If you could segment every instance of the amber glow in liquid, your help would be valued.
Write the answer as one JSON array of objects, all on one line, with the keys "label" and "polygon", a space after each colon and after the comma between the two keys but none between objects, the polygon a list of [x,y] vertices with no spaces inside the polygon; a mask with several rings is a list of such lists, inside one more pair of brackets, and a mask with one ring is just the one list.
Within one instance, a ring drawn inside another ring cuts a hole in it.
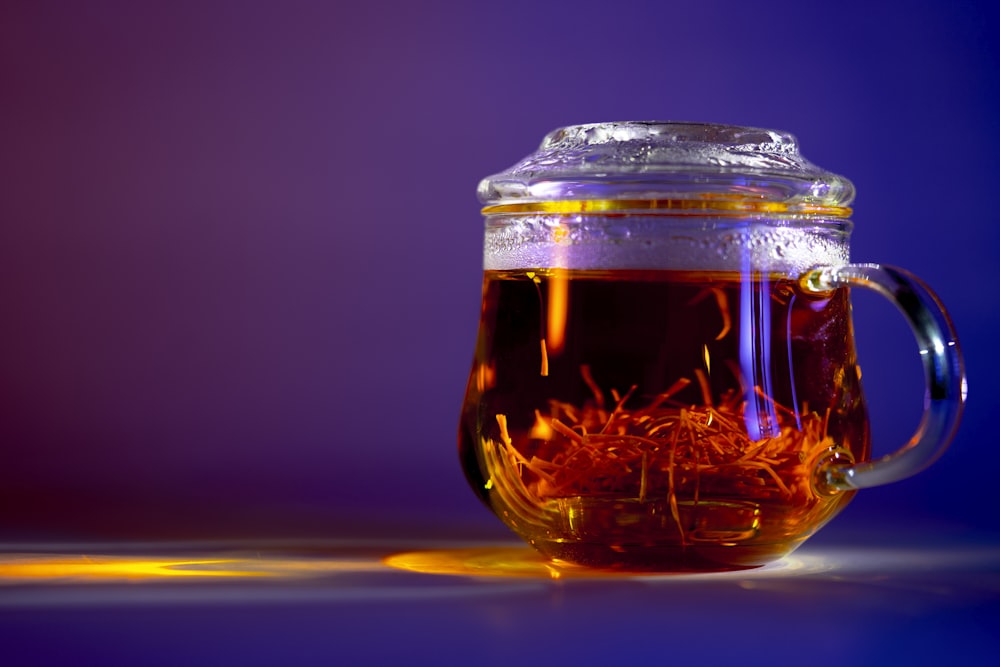
[{"label": "amber glow in liquid", "polygon": [[549,557],[595,567],[643,571],[711,570],[758,566],[790,552],[845,505],[851,493],[826,493],[814,484],[816,467],[830,461],[849,462],[868,458],[868,425],[854,349],[847,289],[818,295],[802,291],[794,278],[709,272],[540,270],[485,273],[481,325],[460,427],[459,447],[466,475],[483,500],[512,529]]}]

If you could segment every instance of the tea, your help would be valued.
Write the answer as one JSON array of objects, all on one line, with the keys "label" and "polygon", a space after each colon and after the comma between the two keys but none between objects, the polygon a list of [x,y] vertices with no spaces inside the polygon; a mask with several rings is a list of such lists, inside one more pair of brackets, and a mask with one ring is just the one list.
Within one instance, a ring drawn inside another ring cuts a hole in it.
[{"label": "tea", "polygon": [[552,269],[531,271],[486,271],[479,336],[460,429],[460,450],[466,474],[483,499],[515,531],[548,556],[591,566],[637,570],[727,569],[760,565],[792,550],[838,511],[853,493],[827,494],[813,483],[820,462],[865,460],[869,452],[868,423],[856,361],[846,287],[822,294],[803,291],[794,278],[753,273],[646,270],[585,271]]}]

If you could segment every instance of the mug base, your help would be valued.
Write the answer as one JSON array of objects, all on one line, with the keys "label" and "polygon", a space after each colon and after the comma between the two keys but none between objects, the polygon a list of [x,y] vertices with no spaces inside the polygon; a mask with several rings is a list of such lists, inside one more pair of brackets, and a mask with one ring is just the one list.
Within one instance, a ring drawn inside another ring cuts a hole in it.
[{"label": "mug base", "polygon": [[736,499],[720,499],[676,502],[600,497],[570,497],[550,501],[551,522],[545,531],[518,530],[532,546],[551,559],[596,569],[642,572],[709,572],[756,568],[779,559],[795,550],[828,516],[793,512],[787,507]]},{"label": "mug base", "polygon": [[547,541],[535,540],[533,546],[547,557],[556,562],[582,566],[594,569],[622,572],[669,573],[718,572],[754,569],[778,560],[794,550],[802,542],[767,545],[741,546],[702,545],[614,545],[562,540]]}]

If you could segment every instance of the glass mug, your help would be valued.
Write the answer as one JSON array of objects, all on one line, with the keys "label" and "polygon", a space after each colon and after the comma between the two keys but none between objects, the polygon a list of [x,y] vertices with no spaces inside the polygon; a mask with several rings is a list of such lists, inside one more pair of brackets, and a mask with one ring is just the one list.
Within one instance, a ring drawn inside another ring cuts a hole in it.
[{"label": "glass mug", "polygon": [[[850,204],[855,190],[849,181],[806,162],[789,134],[759,129],[694,123],[622,122],[567,127],[548,134],[537,152],[478,186],[485,219],[484,280],[480,327],[460,424],[459,449],[465,475],[481,499],[522,538],[552,559],[593,567],[638,571],[726,570],[762,565],[792,551],[844,507],[858,489],[906,478],[931,464],[949,444],[959,421],[965,394],[964,366],[953,328],[938,299],[919,279],[898,268],[849,262]],[[896,304],[916,334],[927,382],[924,416],[912,440],[893,454],[870,462],[869,424],[854,344],[849,299],[850,287],[871,288]]]}]

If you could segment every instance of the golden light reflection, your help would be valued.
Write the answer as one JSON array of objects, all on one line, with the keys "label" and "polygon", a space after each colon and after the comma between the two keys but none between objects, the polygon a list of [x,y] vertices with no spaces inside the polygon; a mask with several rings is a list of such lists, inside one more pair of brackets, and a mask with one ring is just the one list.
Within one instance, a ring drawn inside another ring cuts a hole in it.
[{"label": "golden light reflection", "polygon": [[73,583],[127,581],[147,581],[165,579],[277,578],[282,579],[324,576],[340,572],[355,572],[381,569],[377,559],[357,560],[259,557],[221,558],[173,558],[110,556],[106,555],[96,556],[40,555],[0,556],[0,584],[33,583]]},{"label": "golden light reflection", "polygon": [[548,351],[549,355],[558,355],[562,350],[565,344],[565,333],[567,320],[569,291],[569,280],[565,273],[555,271],[549,278],[548,292],[547,325],[546,323]]},{"label": "golden light reflection", "polygon": [[594,576],[595,572],[569,565],[564,566],[548,560],[536,551],[527,547],[489,547],[481,548],[438,549],[406,552],[388,556],[382,561],[389,567],[428,574],[464,575],[469,576],[531,577],[540,577],[558,579],[564,576]]},{"label": "golden light reflection", "polygon": [[[689,214],[699,215],[708,212],[718,215],[743,215],[747,213],[766,213],[807,214],[843,218],[851,217],[852,208],[812,203],[762,201],[747,199],[744,194],[728,194],[704,195],[696,199],[638,199],[550,201],[488,205],[481,210],[484,215],[545,213],[566,215],[575,214],[605,214],[609,212],[642,211],[648,214],[666,214],[670,215]],[[558,235],[554,238],[557,242],[562,240]]]},{"label": "golden light reflection", "polygon": [[496,375],[494,361],[488,364],[484,362],[478,365],[475,376],[476,380],[476,388],[481,393],[493,388],[496,382]]}]

